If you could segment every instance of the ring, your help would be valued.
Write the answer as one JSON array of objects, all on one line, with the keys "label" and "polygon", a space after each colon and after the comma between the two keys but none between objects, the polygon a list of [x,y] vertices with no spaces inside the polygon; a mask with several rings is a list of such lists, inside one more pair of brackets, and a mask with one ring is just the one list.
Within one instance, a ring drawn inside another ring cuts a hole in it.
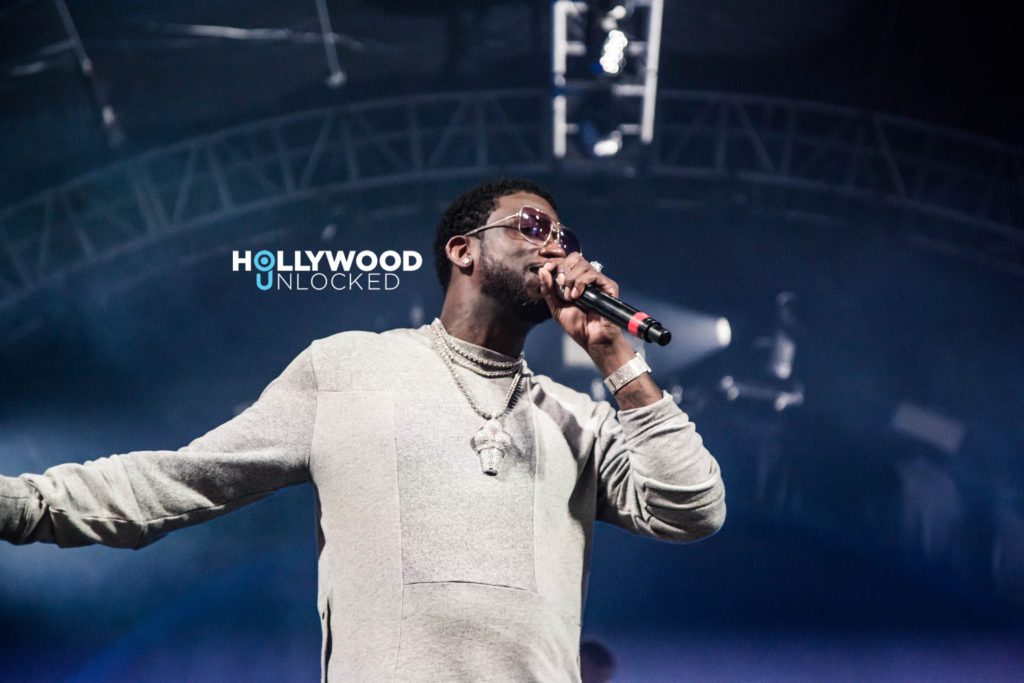
[{"label": "ring", "polygon": [[598,261],[595,260],[590,262],[591,266],[598,272],[601,273],[603,269],[603,265]]}]

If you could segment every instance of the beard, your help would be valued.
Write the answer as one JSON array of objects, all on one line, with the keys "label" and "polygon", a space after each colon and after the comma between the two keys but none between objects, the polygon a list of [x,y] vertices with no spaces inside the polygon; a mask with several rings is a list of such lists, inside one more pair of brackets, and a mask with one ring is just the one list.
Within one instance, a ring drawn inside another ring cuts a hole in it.
[{"label": "beard", "polygon": [[515,271],[502,262],[491,259],[486,251],[481,250],[481,293],[492,298],[505,310],[521,321],[535,325],[551,318],[550,310],[544,298],[534,298],[529,295],[523,275]]}]

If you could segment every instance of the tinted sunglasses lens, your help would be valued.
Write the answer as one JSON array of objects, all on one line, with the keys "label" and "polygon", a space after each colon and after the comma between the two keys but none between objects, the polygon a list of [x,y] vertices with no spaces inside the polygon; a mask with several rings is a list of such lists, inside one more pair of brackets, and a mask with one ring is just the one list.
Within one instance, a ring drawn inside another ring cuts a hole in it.
[{"label": "tinted sunglasses lens", "polygon": [[518,229],[528,241],[538,244],[542,244],[547,240],[551,230],[551,220],[548,216],[533,209],[527,208],[523,208],[520,212]]},{"label": "tinted sunglasses lens", "polygon": [[580,246],[580,242],[577,236],[568,229],[563,227],[560,232],[560,236],[559,243],[565,253],[568,254],[581,251]]}]

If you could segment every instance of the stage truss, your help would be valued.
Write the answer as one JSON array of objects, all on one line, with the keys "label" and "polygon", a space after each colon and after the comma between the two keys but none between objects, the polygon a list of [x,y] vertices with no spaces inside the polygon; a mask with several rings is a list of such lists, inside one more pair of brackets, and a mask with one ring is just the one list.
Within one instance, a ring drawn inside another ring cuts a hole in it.
[{"label": "stage truss", "polygon": [[655,137],[643,159],[556,160],[551,153],[551,92],[532,89],[437,94],[370,101],[276,117],[182,142],[98,170],[42,192],[0,212],[0,316],[32,295],[81,271],[192,230],[228,229],[238,217],[338,192],[502,174],[585,178],[594,174],[648,181],[661,205],[693,208],[707,200],[708,183],[770,199],[771,207],[798,219],[826,221],[855,202],[893,212],[902,235],[911,243],[966,258],[1016,276],[1024,276],[1024,154],[1020,148],[975,135],[880,113],[797,100],[717,92],[661,91]]}]

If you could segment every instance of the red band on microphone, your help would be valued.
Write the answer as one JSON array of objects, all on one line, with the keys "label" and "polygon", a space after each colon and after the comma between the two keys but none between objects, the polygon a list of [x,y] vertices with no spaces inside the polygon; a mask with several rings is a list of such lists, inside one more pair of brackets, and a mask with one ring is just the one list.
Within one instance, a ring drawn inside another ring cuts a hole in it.
[{"label": "red band on microphone", "polygon": [[628,331],[635,336],[637,336],[640,324],[651,317],[647,314],[643,312],[637,312],[630,320],[628,324]]}]

